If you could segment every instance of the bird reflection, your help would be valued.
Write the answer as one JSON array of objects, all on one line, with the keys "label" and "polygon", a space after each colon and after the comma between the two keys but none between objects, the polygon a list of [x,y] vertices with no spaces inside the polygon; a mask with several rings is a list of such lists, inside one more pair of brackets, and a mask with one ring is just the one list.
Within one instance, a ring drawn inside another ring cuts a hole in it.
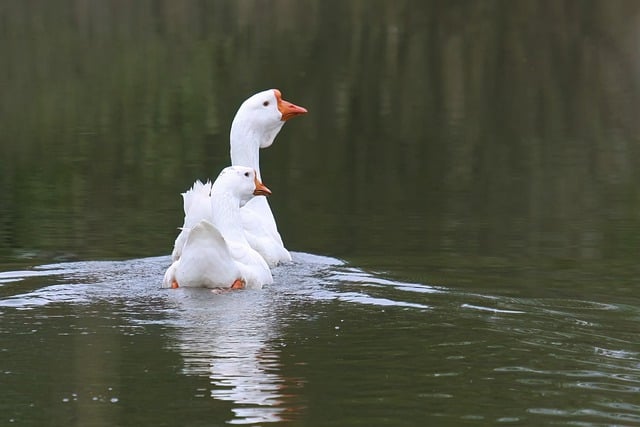
[{"label": "bird reflection", "polygon": [[264,291],[238,291],[215,294],[203,289],[180,289],[169,291],[173,301],[177,303],[175,346],[184,357],[184,372],[191,375],[208,376],[211,384],[210,396],[215,399],[234,403],[233,411],[234,417],[226,422],[233,424],[243,424],[263,422],[277,422],[292,418],[300,410],[295,405],[296,395],[292,390],[300,387],[301,381],[284,377],[281,372],[279,332],[273,305],[266,299]]}]

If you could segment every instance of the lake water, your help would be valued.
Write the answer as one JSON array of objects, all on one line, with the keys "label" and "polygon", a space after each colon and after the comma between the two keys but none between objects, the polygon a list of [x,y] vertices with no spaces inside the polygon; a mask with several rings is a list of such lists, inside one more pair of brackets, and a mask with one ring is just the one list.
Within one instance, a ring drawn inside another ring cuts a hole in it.
[{"label": "lake water", "polygon": [[[0,425],[131,426],[303,425],[308,426],[521,425],[640,426],[640,139],[640,2],[577,1],[461,2],[385,1],[49,2],[43,0],[0,5]],[[197,178],[215,177],[228,162],[228,130],[238,105],[250,94],[274,86],[286,99],[307,108],[310,114],[288,121],[273,146],[261,152],[262,173],[279,229],[295,261],[273,269],[275,283],[260,290],[215,294],[205,290],[159,288],[183,214],[180,194]]]}]

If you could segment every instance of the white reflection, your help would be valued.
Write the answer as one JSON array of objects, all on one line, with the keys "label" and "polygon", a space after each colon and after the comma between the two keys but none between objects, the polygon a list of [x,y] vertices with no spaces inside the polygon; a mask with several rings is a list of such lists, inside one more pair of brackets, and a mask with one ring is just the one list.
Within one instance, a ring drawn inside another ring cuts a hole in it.
[{"label": "white reflection", "polygon": [[211,386],[210,396],[215,399],[234,403],[232,410],[235,416],[227,423],[240,424],[283,421],[297,412],[294,402],[296,393],[294,389],[299,387],[302,382],[283,377],[281,371],[278,323],[276,313],[278,305],[271,305],[273,294],[262,290],[246,290],[216,294],[204,289],[166,290],[179,307],[175,346],[184,358],[184,373],[209,377]]}]

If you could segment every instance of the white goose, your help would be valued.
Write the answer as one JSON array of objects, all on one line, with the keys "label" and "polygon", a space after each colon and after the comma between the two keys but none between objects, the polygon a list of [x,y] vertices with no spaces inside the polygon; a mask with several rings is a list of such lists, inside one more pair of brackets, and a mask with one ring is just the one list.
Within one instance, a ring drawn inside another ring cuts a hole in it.
[{"label": "white goose", "polygon": [[262,184],[252,168],[236,166],[224,168],[213,184],[196,182],[190,190],[183,194],[185,213],[185,227],[176,240],[176,250],[178,246],[178,238],[183,240],[178,257],[164,274],[163,287],[173,288],[180,287],[231,288],[260,288],[266,284],[271,284],[273,280],[270,270],[262,256],[249,246],[239,219],[241,205],[252,199],[254,195],[271,195],[270,190]]},{"label": "white goose", "polygon": [[[271,89],[256,94],[245,100],[239,108],[232,122],[230,134],[230,153],[232,165],[247,166],[257,171],[258,179],[261,179],[259,160],[259,150],[270,146],[286,121],[295,116],[307,113],[306,109],[291,103],[283,99],[279,90]],[[265,197],[256,197],[249,201],[241,210],[241,217],[247,240],[251,246],[263,256],[268,265],[272,267],[282,262],[291,261],[291,256],[285,247],[277,228],[273,214]]]}]

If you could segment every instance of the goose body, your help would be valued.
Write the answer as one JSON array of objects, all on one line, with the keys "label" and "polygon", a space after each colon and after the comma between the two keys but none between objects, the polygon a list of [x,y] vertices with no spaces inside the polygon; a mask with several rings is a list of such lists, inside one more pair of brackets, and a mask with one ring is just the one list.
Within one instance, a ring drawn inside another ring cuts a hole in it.
[{"label": "goose body", "polygon": [[236,167],[232,166],[224,169],[213,184],[196,182],[190,190],[183,194],[185,215],[184,226],[174,244],[174,261],[164,275],[163,287],[250,288],[260,288],[266,284],[271,284],[273,280],[269,267],[261,255],[250,246],[245,236],[240,217],[240,206],[258,195],[268,195],[271,191],[261,183],[253,169],[246,167]]}]

